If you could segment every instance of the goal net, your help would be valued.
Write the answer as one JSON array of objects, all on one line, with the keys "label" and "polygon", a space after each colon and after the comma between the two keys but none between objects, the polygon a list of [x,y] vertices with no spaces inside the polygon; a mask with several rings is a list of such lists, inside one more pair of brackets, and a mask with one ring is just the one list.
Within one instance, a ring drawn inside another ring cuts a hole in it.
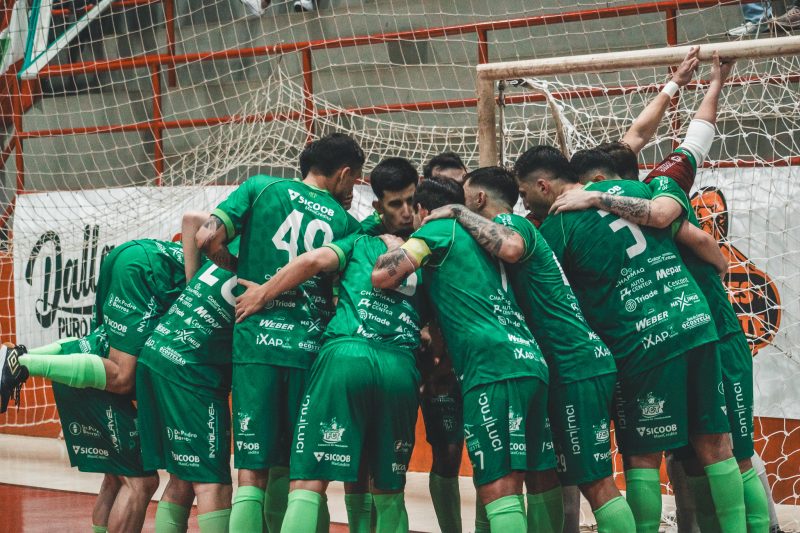
[{"label": "goal net", "polygon": [[[0,253],[0,331],[2,338],[32,346],[87,332],[101,258],[112,246],[137,237],[175,238],[182,211],[213,208],[235,185],[256,172],[296,178],[298,156],[307,140],[336,130],[353,134],[367,153],[366,175],[383,156],[406,156],[420,168],[433,155],[446,150],[457,152],[471,169],[479,165],[479,127],[475,86],[477,64],[611,52],[655,49],[675,45],[728,42],[725,31],[742,22],[740,2],[713,0],[538,2],[535,10],[520,1],[405,0],[389,2],[320,0],[316,11],[294,12],[294,2],[274,0],[261,15],[249,15],[239,0],[116,0],[87,24],[90,2],[22,2],[0,37],[3,58],[0,115],[5,129],[0,150],[3,249]],[[795,381],[798,369],[798,217],[796,212],[800,65],[796,56],[739,61],[734,76],[738,81],[725,89],[711,166],[700,171],[696,204],[732,259],[729,288],[756,354],[758,436],[779,501],[796,504],[800,439]],[[573,150],[618,138],[668,77],[668,67],[664,63],[599,73],[589,71],[533,77],[538,90],[506,87],[503,124],[495,138],[507,162],[533,143],[556,143],[557,131]],[[0,417],[0,432],[55,436],[61,431],[48,383],[34,378],[26,386],[20,408]],[[667,114],[658,133],[639,158],[647,166],[661,160],[679,139],[702,94],[707,65]],[[19,16],[28,4],[49,12],[47,40],[38,48],[59,51],[30,70],[23,60],[30,31],[42,31]],[[370,213],[372,195],[364,183],[357,188],[353,211],[360,218]],[[752,43],[773,35],[766,32],[742,42]]]}]

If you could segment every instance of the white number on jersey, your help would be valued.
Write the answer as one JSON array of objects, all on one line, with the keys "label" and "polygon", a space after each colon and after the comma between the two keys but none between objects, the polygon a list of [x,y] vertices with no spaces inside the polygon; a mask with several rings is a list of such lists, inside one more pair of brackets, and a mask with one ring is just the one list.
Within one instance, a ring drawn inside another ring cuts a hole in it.
[{"label": "white number on jersey", "polygon": [[[235,307],[235,297],[232,292],[232,290],[237,284],[237,276],[232,276],[221,286],[220,291],[222,296],[228,304]],[[220,280],[213,274],[219,267],[215,265],[211,265],[198,279],[207,285],[212,287]]]},{"label": "white number on jersey", "polygon": [[[618,218],[609,224],[610,229],[616,233],[618,231],[623,228],[627,228],[631,233],[636,243],[626,249],[626,252],[629,258],[633,258],[645,251],[646,247],[646,240],[639,226],[631,222],[621,218]],[[602,217],[609,215],[608,211],[598,210],[598,214]]]},{"label": "white number on jersey", "polygon": [[[289,262],[298,256],[298,242],[300,235],[300,229],[303,217],[303,213],[297,210],[293,210],[279,227],[272,239],[276,249],[286,251],[289,255]],[[333,234],[332,230],[327,222],[319,219],[314,219],[307,225],[303,239],[305,251],[315,250],[314,242],[319,232],[323,233],[323,240],[322,244],[327,244],[333,240]]]}]

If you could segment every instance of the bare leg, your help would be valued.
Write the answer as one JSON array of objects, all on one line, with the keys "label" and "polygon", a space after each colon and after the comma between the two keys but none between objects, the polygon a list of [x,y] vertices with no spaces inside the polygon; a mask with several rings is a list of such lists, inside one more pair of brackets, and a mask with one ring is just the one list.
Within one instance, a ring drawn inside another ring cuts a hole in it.
[{"label": "bare leg", "polygon": [[198,515],[220,510],[231,509],[232,487],[230,484],[209,483],[193,483],[193,490],[197,497]]},{"label": "bare leg", "polygon": [[92,515],[92,524],[98,526],[108,526],[110,513],[113,505],[122,485],[118,476],[109,474],[105,474],[101,487],[96,500]]},{"label": "bare leg", "polygon": [[154,475],[144,477],[121,477],[122,486],[111,510],[109,521],[109,531],[116,533],[135,533],[141,531],[148,505],[159,484],[158,476]]},{"label": "bare leg", "polygon": [[185,508],[191,507],[194,501],[195,494],[191,482],[184,481],[174,475],[171,474],[167,485],[161,497],[161,501],[172,503]]}]

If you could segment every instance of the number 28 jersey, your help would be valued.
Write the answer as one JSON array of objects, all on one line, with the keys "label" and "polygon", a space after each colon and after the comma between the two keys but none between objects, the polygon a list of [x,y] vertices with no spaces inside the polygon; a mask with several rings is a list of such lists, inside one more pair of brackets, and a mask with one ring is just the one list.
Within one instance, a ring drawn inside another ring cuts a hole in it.
[{"label": "number 28 jersey", "polygon": [[[565,270],[588,321],[614,354],[620,374],[624,376],[640,373],[701,345],[717,339],[714,322],[705,298],[681,259],[669,229],[643,228],[602,210],[591,209],[548,216],[540,230]],[[586,189],[633,197],[650,198],[652,193],[647,185],[629,180],[611,180],[587,185]],[[686,277],[686,284],[678,291],[665,289],[668,280]]]},{"label": "number 28 jersey", "polygon": [[[229,240],[241,233],[238,273],[239,278],[262,284],[291,260],[301,254],[360,230],[360,225],[328,192],[295,180],[256,175],[247,180],[212,212],[225,224]],[[319,351],[321,336],[332,314],[331,279],[327,276],[315,276],[293,290],[283,293],[260,312],[250,316],[234,326],[233,363],[259,363],[308,369]]]}]

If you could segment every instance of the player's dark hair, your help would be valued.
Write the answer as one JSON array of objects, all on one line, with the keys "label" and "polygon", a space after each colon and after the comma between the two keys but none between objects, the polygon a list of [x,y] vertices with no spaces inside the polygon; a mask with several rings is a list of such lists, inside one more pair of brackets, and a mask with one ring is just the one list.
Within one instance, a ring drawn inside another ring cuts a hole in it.
[{"label": "player's dark hair", "polygon": [[431,179],[434,168],[449,169],[462,169],[466,171],[466,167],[462,159],[454,152],[449,151],[438,154],[425,164],[423,168],[423,176],[427,179]]},{"label": "player's dark hair", "polygon": [[552,179],[560,179],[572,183],[578,183],[578,177],[574,172],[567,158],[557,149],[551,146],[545,145],[539,145],[531,148],[524,152],[516,161],[514,167],[514,172],[520,181],[526,181],[530,174],[538,170],[543,170],[548,171],[553,174]]},{"label": "player's dark hair", "polygon": [[616,141],[599,144],[596,148],[610,155],[614,161],[617,174],[620,178],[638,181],[639,177],[638,159],[636,153],[632,150],[628,144],[621,141]]},{"label": "player's dark hair", "polygon": [[608,178],[614,178],[618,177],[614,159],[607,153],[594,147],[594,149],[589,149],[581,150],[574,153],[570,162],[574,171],[582,182],[586,182],[594,175],[598,173]]},{"label": "player's dark hair", "polygon": [[421,181],[415,192],[413,202],[415,206],[418,204],[429,211],[449,204],[464,204],[464,194],[463,187],[452,179],[432,177]]},{"label": "player's dark hair", "polygon": [[465,176],[465,183],[468,181],[471,186],[479,187],[485,189],[494,197],[504,202],[508,207],[512,207],[516,204],[519,197],[519,186],[517,181],[513,174],[504,168],[497,166],[478,168]]},{"label": "player's dark hair", "polygon": [[385,191],[400,191],[411,185],[417,185],[419,181],[419,176],[417,171],[413,164],[407,159],[400,157],[390,157],[380,162],[372,171],[370,175],[370,183],[375,196],[379,199],[383,198]]},{"label": "player's dark hair", "polygon": [[333,133],[316,140],[307,145],[300,155],[299,162],[302,178],[306,176],[309,171],[313,170],[327,177],[331,176],[342,167],[349,167],[353,169],[359,169],[363,166],[365,159],[364,153],[357,142],[349,136],[341,133]]}]

